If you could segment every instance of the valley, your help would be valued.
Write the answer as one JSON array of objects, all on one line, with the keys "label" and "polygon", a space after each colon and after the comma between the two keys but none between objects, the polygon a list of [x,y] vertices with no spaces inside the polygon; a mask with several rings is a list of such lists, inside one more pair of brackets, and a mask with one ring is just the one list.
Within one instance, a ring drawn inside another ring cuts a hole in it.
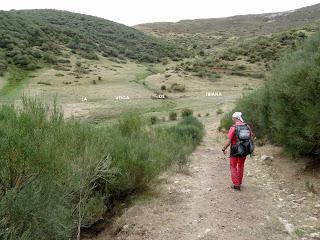
[{"label": "valley", "polygon": [[[101,18],[72,12],[55,10],[20,10],[0,11],[0,153],[0,239],[53,239],[113,239],[144,240],[245,239],[298,239],[307,240],[320,239],[319,156],[319,85],[320,3],[309,7],[278,13],[255,14],[222,18],[183,20],[176,23],[147,23],[130,27]],[[246,160],[244,185],[240,193],[230,188],[229,159],[221,151],[229,127],[233,124],[230,114],[239,110],[257,135],[255,154]]]}]

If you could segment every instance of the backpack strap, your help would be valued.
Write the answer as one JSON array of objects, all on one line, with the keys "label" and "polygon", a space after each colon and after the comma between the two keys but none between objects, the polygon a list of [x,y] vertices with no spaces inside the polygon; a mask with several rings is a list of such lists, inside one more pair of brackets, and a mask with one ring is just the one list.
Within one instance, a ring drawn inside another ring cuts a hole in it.
[{"label": "backpack strap", "polygon": [[239,132],[238,134],[239,130],[239,129],[236,124],[235,124],[231,126],[235,128],[235,134],[237,138],[237,143],[241,142],[240,141],[239,136]]}]

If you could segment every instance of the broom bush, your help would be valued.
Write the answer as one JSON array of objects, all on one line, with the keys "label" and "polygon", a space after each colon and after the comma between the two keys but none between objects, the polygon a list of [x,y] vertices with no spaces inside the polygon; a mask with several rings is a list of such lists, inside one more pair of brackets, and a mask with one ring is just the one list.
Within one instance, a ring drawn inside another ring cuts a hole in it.
[{"label": "broom bush", "polygon": [[112,202],[145,188],[152,179],[172,164],[186,158],[193,150],[203,135],[203,126],[195,119],[189,120],[185,119],[183,123],[169,128],[151,128],[136,114],[128,114],[116,124],[108,127],[99,127],[73,120],[66,121],[56,105],[49,107],[37,100],[24,98],[22,106],[18,109],[13,106],[0,106],[0,239],[72,239],[78,237],[82,227],[88,227],[101,218],[112,206]]}]

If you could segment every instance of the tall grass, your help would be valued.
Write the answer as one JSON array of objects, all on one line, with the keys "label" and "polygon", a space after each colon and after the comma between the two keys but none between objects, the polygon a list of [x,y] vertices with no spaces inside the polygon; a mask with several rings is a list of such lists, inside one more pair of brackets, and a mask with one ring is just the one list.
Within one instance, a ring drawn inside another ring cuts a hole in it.
[{"label": "tall grass", "polygon": [[[240,100],[234,110],[242,111],[247,119],[253,126],[258,136],[267,138],[272,142],[283,146],[286,151],[291,155],[295,157],[302,155],[312,156],[320,160],[320,54],[320,32],[306,41],[298,50],[288,53],[279,60],[275,65],[263,88]],[[227,128],[230,124],[231,114],[229,113],[221,120],[221,128]]]},{"label": "tall grass", "polygon": [[145,188],[152,179],[174,162],[183,162],[199,142],[203,134],[203,125],[195,119],[186,119],[175,127],[165,128],[152,128],[144,123],[137,115],[131,114],[122,119],[112,127],[97,127],[84,123],[73,121],[65,121],[62,114],[56,106],[48,107],[36,100],[24,99],[22,109],[16,109],[12,106],[1,106],[0,112],[0,239],[69,239],[76,238],[79,234],[81,227],[92,225],[97,220],[102,218],[105,212],[110,210],[113,201]]}]

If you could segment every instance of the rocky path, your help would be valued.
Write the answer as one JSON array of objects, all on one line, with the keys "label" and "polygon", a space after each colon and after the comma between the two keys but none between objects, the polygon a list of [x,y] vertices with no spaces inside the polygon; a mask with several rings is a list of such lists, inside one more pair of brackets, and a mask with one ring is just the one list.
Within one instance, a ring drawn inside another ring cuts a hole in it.
[{"label": "rocky path", "polygon": [[[97,240],[121,239],[136,240],[146,239],[151,240],[179,240],[210,239],[235,239],[239,240],[264,239],[276,240],[291,239],[317,239],[320,226],[318,219],[320,211],[317,207],[319,200],[319,195],[307,192],[299,188],[290,189],[290,184],[281,179],[276,169],[272,167],[272,163],[262,163],[259,156],[247,159],[245,167],[245,177],[241,193],[231,189],[228,160],[221,154],[221,146],[225,138],[222,134],[217,131],[217,124],[208,124],[207,133],[202,143],[191,156],[192,160],[187,172],[181,173],[170,171],[162,175],[152,191],[155,196],[150,199],[145,199],[137,202],[123,212],[122,216],[116,219],[112,227],[107,229],[96,237]],[[269,151],[266,149],[259,149],[258,154],[262,151]]]}]

